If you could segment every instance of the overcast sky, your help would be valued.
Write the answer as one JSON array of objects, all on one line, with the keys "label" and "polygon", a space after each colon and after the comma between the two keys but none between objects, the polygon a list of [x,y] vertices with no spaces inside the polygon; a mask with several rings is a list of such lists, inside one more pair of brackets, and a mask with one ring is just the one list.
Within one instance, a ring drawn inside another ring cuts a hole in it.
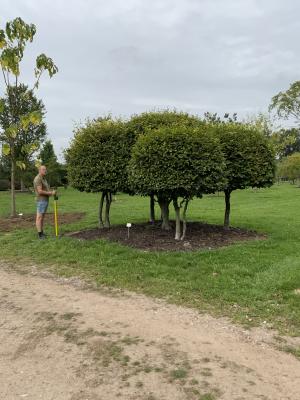
[{"label": "overcast sky", "polygon": [[272,96],[299,78],[300,53],[299,48],[300,24],[300,2],[292,0],[90,0],[1,0],[1,25],[18,16],[38,27],[35,41],[29,46],[24,66],[24,81],[30,83],[32,74],[33,57],[42,52],[53,58],[59,68],[59,73],[51,79],[43,77],[38,94],[46,106],[48,131],[58,153],[69,144],[74,123],[110,112],[114,115],[124,116],[155,108],[173,107],[199,114],[206,111],[219,112],[237,112],[240,117],[261,111],[266,111]]}]

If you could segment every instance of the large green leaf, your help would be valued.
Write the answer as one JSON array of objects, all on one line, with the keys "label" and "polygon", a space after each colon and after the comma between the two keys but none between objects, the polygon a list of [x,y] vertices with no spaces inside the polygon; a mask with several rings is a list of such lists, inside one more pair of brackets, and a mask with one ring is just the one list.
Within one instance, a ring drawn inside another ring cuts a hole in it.
[{"label": "large green leaf", "polygon": [[39,147],[37,143],[33,143],[29,144],[26,144],[22,146],[22,152],[28,155],[29,155],[33,153],[38,150]]},{"label": "large green leaf", "polygon": [[6,156],[10,154],[10,148],[9,144],[4,143],[2,146],[2,154]]},{"label": "large green leaf", "polygon": [[6,70],[7,70],[16,76],[20,75],[19,63],[20,65],[20,54],[19,50],[15,47],[11,48],[4,48],[4,49],[1,54],[0,59],[0,65]]},{"label": "large green leaf", "polygon": [[40,54],[36,59],[35,76],[37,79],[34,86],[35,87],[37,88],[39,84],[39,79],[41,75],[44,71],[48,72],[50,78],[58,72],[58,69],[51,58],[46,56],[45,54]]},{"label": "large green leaf", "polygon": [[15,138],[17,137],[19,129],[18,125],[14,124],[12,125],[6,129],[5,134],[8,138],[16,139]]},{"label": "large green leaf", "polygon": [[34,125],[38,125],[41,123],[42,119],[42,114],[38,111],[34,111],[32,112],[21,116],[20,120],[21,126],[23,130],[27,130],[30,124]]},{"label": "large green leaf", "polygon": [[24,170],[26,169],[26,166],[24,162],[20,161],[16,161],[16,166],[21,169]]}]

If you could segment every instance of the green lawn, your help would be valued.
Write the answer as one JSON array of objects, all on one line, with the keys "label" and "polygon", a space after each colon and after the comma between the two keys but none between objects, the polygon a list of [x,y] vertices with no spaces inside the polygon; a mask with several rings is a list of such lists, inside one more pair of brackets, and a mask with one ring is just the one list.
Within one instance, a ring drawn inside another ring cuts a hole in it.
[{"label": "green lawn", "polygon": [[[232,205],[232,225],[256,230],[268,234],[268,239],[264,241],[254,241],[241,243],[217,250],[210,250],[187,253],[144,252],[100,240],[85,242],[65,237],[57,239],[51,237],[46,241],[37,241],[34,230],[20,230],[8,233],[0,233],[1,259],[40,263],[40,267],[50,266],[55,272],[65,276],[80,276],[94,280],[97,284],[112,287],[124,288],[154,296],[166,298],[170,302],[192,306],[214,314],[230,316],[233,320],[251,325],[266,322],[286,333],[298,335],[300,331],[300,295],[295,293],[295,289],[300,288],[300,188],[287,184],[268,189],[239,191],[233,194]],[[97,218],[98,195],[81,193],[70,189],[61,189],[59,203],[60,211],[86,211],[86,219],[60,228],[64,232],[96,226]],[[148,215],[148,200],[140,197],[130,197],[126,195],[118,195],[112,206],[112,224],[145,221]],[[188,216],[190,220],[199,220],[211,223],[222,223],[223,215],[223,196],[207,196],[206,198],[192,201]],[[17,199],[18,212],[28,213],[35,211],[34,196],[27,194],[18,194]],[[0,193],[0,215],[9,215],[9,193]],[[52,236],[52,227],[45,229]]]}]

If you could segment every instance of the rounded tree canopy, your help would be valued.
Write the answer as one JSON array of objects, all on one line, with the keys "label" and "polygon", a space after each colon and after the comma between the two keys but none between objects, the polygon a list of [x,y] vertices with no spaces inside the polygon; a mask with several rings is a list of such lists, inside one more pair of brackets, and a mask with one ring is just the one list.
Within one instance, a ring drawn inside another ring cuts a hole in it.
[{"label": "rounded tree canopy", "polygon": [[169,198],[182,197],[190,198],[194,196],[200,196],[205,193],[212,193],[222,188],[225,184],[223,176],[224,168],[224,160],[220,144],[218,138],[211,133],[206,131],[202,128],[193,128],[174,126],[172,127],[162,127],[145,135],[140,135],[132,150],[132,158],[129,164],[129,180],[135,192],[144,195],[154,194]]},{"label": "rounded tree canopy", "polygon": [[139,135],[151,130],[157,129],[164,126],[183,126],[196,127],[204,123],[197,117],[184,112],[182,112],[175,110],[170,110],[166,109],[164,110],[157,110],[142,113],[137,115],[133,115],[127,123],[129,129]]},{"label": "rounded tree canopy", "polygon": [[83,126],[78,128],[69,148],[66,153],[66,157],[68,169],[68,177],[72,186],[82,191],[91,192],[103,192],[108,191],[114,193],[118,191],[122,191],[126,192],[128,190],[127,167],[130,157],[131,151],[131,147],[134,142],[134,136],[126,129],[126,125],[121,121],[108,118],[90,121]]},{"label": "rounded tree canopy", "polygon": [[238,189],[243,189],[247,187],[254,187],[258,188],[271,186],[274,182],[275,168],[275,159],[274,152],[267,137],[257,129],[251,125],[236,123],[221,124],[211,125],[209,129],[214,132],[216,132],[220,139],[225,159],[227,184],[225,188],[230,191]]}]

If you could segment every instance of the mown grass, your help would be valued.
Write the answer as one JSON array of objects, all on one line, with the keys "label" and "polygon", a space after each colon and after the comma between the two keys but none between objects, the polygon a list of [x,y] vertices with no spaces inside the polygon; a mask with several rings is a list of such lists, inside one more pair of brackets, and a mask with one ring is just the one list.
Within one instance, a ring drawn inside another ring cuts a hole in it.
[{"label": "mown grass", "polygon": [[[234,320],[250,325],[263,324],[274,327],[285,333],[297,335],[300,333],[300,296],[295,290],[300,288],[300,188],[287,184],[261,190],[247,190],[234,193],[232,200],[232,225],[249,229],[253,229],[268,235],[268,240],[237,243],[222,249],[191,252],[144,252],[101,240],[83,241],[65,237],[58,239],[51,237],[45,241],[37,241],[35,230],[18,230],[8,233],[0,233],[0,258],[20,262],[33,261],[42,267],[51,265],[57,274],[68,276],[80,276],[93,280],[99,285],[124,288],[154,296],[166,298],[168,301],[193,307],[219,315],[229,316]],[[62,212],[85,211],[87,216],[81,221],[61,227],[61,233],[97,226],[97,215],[98,195],[81,193],[71,189],[61,189],[58,208]],[[112,223],[141,222],[148,218],[148,200],[140,197],[132,197],[123,194],[117,195],[112,207]],[[189,219],[222,224],[224,196],[213,195],[192,202],[188,215]],[[17,200],[18,212],[28,213],[35,211],[34,195],[18,194]],[[4,216],[9,214],[9,193],[0,193],[0,215]],[[47,226],[48,234],[53,235],[52,228]]]}]

